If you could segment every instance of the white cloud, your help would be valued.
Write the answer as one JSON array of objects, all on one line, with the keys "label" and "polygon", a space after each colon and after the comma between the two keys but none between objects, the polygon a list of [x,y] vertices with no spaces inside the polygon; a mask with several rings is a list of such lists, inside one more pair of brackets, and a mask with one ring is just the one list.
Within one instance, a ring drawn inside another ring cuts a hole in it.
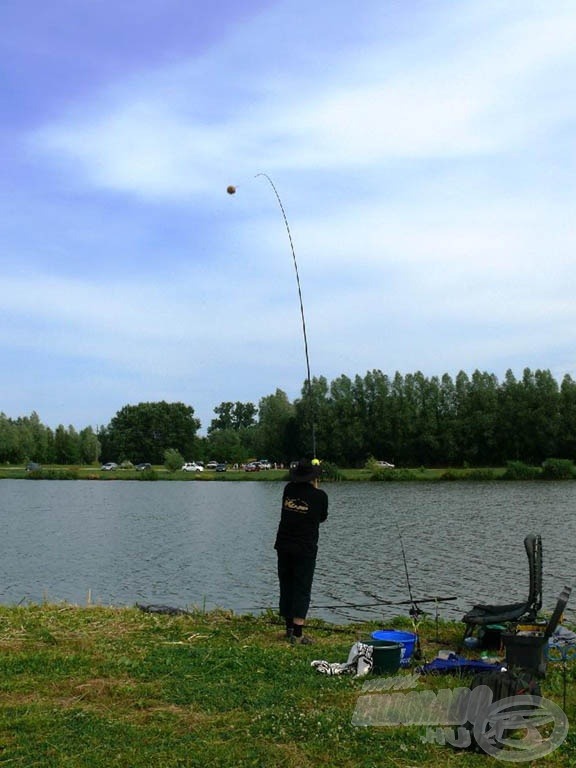
[{"label": "white cloud", "polygon": [[[62,254],[58,269],[36,261],[25,275],[18,273],[18,242],[4,275],[0,309],[14,330],[4,344],[33,349],[38,332],[60,358],[79,356],[108,363],[122,375],[134,372],[163,391],[177,392],[185,383],[203,389],[215,405],[226,386],[262,396],[283,383],[297,391],[304,374],[295,278],[287,235],[272,189],[254,174],[266,170],[277,182],[286,206],[299,263],[315,373],[360,372],[375,367],[465,366],[519,358],[546,359],[555,327],[571,345],[574,224],[572,185],[575,161],[572,139],[576,105],[571,95],[576,74],[576,8],[564,0],[417,4],[370,3],[351,18],[349,3],[313,4],[295,1],[273,4],[200,55],[121,78],[97,92],[81,93],[67,113],[40,126],[29,138],[27,159],[38,171],[55,168],[66,194],[59,200],[57,186],[46,221],[61,206],[61,231],[51,230],[51,252]],[[107,251],[134,261],[133,272],[98,271],[98,254]],[[84,236],[89,240],[85,270],[67,257]],[[103,211],[102,226],[113,233],[102,240],[95,224]],[[240,185],[234,199],[223,192],[228,182]]]},{"label": "white cloud", "polygon": [[[41,148],[79,164],[95,184],[139,194],[175,198],[204,192],[212,187],[215,174],[236,166],[255,170],[260,166],[306,170],[360,168],[397,158],[450,157],[505,151],[575,110],[573,102],[547,100],[548,76],[576,74],[571,44],[576,34],[576,13],[549,3],[543,19],[540,7],[509,20],[506,26],[492,29],[494,8],[488,7],[485,17],[467,23],[467,8],[464,4],[443,33],[436,29],[431,43],[423,29],[393,49],[394,57],[374,42],[359,51],[334,52],[330,66],[303,84],[302,72],[288,70],[270,86],[265,71],[253,69],[252,103],[239,105],[234,99],[234,82],[238,76],[242,90],[247,76],[245,64],[238,74],[229,64],[230,51],[212,52],[209,60],[193,61],[114,88],[90,105],[87,119],[81,109],[68,119],[43,128],[34,138]],[[213,80],[210,89],[201,83],[202,75],[210,77],[210,64],[217,75],[228,74],[227,81]],[[439,24],[451,19],[442,5]],[[546,100],[545,114],[538,109],[538,99]],[[220,107],[209,118],[215,101]],[[462,37],[451,37],[456,28]]]}]

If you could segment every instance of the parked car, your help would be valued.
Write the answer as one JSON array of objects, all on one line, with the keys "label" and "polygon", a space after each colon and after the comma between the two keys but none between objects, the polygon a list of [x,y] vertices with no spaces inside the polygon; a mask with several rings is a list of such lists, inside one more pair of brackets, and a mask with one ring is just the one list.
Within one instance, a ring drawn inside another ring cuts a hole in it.
[{"label": "parked car", "polygon": [[255,472],[260,471],[260,465],[256,462],[250,462],[244,466],[244,470],[247,472]]},{"label": "parked car", "polygon": [[219,465],[218,463],[215,469],[216,472],[226,472],[227,470],[227,464],[225,463],[220,463]]},{"label": "parked car", "polygon": [[114,462],[107,462],[101,466],[101,470],[104,471],[112,471],[118,469],[118,465]]},{"label": "parked car", "polygon": [[200,472],[204,471],[203,467],[198,464],[195,462],[186,462],[181,468],[182,471],[191,472]]},{"label": "parked car", "polygon": [[217,465],[218,467],[219,462],[213,460],[209,462],[208,462],[206,466],[206,469],[212,471],[216,470]]},{"label": "parked car", "polygon": [[41,464],[34,462],[29,462],[26,466],[26,471],[29,472],[40,471],[42,468]]},{"label": "parked car", "polygon": [[380,468],[393,468],[396,466],[392,463],[391,463],[384,461],[376,461],[376,465]]},{"label": "parked car", "polygon": [[141,471],[149,470],[152,469],[152,465],[149,463],[144,462],[146,463],[141,463],[136,465],[136,470]]},{"label": "parked car", "polygon": [[271,464],[268,460],[264,459],[263,460],[259,460],[258,463],[260,467],[260,469],[264,470],[268,470],[272,468]]}]

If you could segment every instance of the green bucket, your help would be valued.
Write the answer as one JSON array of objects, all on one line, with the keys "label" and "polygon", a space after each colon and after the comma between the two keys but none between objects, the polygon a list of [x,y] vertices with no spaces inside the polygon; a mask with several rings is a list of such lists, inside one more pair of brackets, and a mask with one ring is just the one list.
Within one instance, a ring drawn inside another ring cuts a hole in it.
[{"label": "green bucket", "polygon": [[393,674],[399,670],[400,666],[402,651],[402,644],[390,641],[370,639],[369,643],[373,648],[373,663],[372,674],[381,675]]}]

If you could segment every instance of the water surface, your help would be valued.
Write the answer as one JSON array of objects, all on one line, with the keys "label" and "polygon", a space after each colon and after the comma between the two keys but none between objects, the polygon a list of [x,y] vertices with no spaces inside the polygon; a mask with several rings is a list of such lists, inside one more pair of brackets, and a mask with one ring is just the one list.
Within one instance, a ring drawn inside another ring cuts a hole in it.
[{"label": "water surface", "polygon": [[[162,603],[182,607],[225,607],[243,614],[277,606],[274,542],[282,487],[281,483],[255,482],[30,481],[4,480],[0,482],[0,534],[3,548],[0,563],[0,602],[7,604],[48,601],[91,602],[118,606],[142,603]],[[444,618],[459,618],[475,601],[508,602],[524,599],[528,590],[528,567],[522,539],[529,531],[542,534],[544,551],[544,609],[551,609],[564,583],[574,587],[576,483],[346,483],[325,485],[330,501],[329,520],[323,525],[310,615],[333,621],[388,617],[407,611],[407,606],[373,606],[377,601],[401,601],[409,599],[408,580],[414,597],[457,597],[454,601],[429,605],[427,610]],[[403,561],[401,539],[406,553],[408,579]]]}]

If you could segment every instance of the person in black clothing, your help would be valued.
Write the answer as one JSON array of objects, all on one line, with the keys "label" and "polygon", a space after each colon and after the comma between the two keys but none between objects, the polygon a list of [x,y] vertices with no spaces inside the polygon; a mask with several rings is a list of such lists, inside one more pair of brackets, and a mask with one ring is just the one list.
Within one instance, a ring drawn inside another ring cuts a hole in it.
[{"label": "person in black clothing", "polygon": [[290,642],[306,644],[312,642],[309,638],[303,635],[303,628],[310,602],[312,584],[318,548],[319,525],[328,518],[328,498],[326,493],[317,487],[321,472],[318,460],[302,459],[290,472],[290,481],[283,491],[281,517],[275,543],[277,554],[280,592],[279,609],[280,615],[284,617],[286,625],[286,637]]}]

